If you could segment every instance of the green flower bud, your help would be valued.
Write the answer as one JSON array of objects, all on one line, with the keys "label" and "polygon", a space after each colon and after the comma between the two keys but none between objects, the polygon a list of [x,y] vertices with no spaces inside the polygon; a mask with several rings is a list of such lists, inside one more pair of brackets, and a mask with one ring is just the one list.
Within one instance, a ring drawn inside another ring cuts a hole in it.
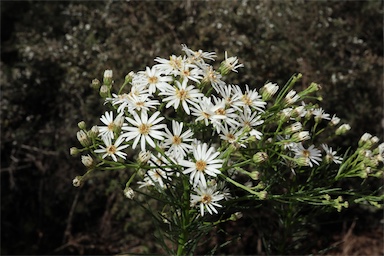
[{"label": "green flower bud", "polygon": [[125,83],[130,83],[132,81],[134,74],[134,72],[132,71],[128,73],[125,77]]},{"label": "green flower bud", "polygon": [[266,101],[272,98],[272,96],[276,93],[279,88],[280,87],[276,85],[276,83],[274,84],[270,82],[266,84],[260,89],[260,91],[262,95],[262,99],[265,101]]},{"label": "green flower bud", "polygon": [[70,154],[71,156],[75,156],[81,151],[79,149],[75,147],[71,147],[70,150]]},{"label": "green flower bud", "polygon": [[81,185],[82,177],[83,176],[77,176],[73,179],[72,184],[73,182],[73,186],[78,187]]},{"label": "green flower bud", "polygon": [[133,199],[135,195],[135,193],[132,188],[128,187],[126,187],[123,192],[124,192],[124,195],[129,199]]},{"label": "green flower bud", "polygon": [[82,146],[87,147],[91,145],[91,141],[86,133],[82,130],[77,132],[77,138],[78,140]]},{"label": "green flower bud", "polygon": [[81,130],[85,130],[86,128],[86,123],[84,121],[80,121],[78,124],[78,126]]},{"label": "green flower bud", "polygon": [[335,134],[338,135],[342,135],[344,134],[351,129],[350,125],[348,124],[344,124],[340,126],[340,127],[336,129]]},{"label": "green flower bud", "polygon": [[81,158],[81,160],[84,165],[84,166],[89,167],[91,167],[93,164],[93,158],[89,155],[83,155]]},{"label": "green flower bud", "polygon": [[253,161],[256,163],[260,163],[265,162],[268,158],[268,154],[264,152],[260,152],[256,153],[253,157]]},{"label": "green flower bud", "polygon": [[93,88],[95,90],[99,90],[99,89],[101,85],[100,81],[97,79],[93,79],[91,84],[91,88]]},{"label": "green flower bud", "polygon": [[113,71],[111,70],[105,70],[104,72],[103,81],[104,85],[110,86],[108,87],[110,88],[112,84]]},{"label": "green flower bud", "polygon": [[249,176],[254,180],[258,180],[260,176],[260,173],[257,171],[252,171]]},{"label": "green flower bud", "polygon": [[101,97],[103,98],[107,98],[109,96],[110,90],[108,86],[106,85],[102,85],[100,88],[100,92],[99,92]]},{"label": "green flower bud", "polygon": [[89,132],[87,133],[90,138],[95,138],[97,137],[99,133],[99,130],[98,125],[97,127],[96,125],[92,127],[91,130],[87,131]]}]

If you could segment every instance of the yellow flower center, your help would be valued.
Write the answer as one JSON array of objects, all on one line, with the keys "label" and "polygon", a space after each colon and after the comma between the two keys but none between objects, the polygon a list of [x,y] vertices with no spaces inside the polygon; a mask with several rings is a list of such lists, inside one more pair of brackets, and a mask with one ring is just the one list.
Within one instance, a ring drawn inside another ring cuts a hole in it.
[{"label": "yellow flower center", "polygon": [[207,204],[211,203],[212,199],[213,198],[209,195],[206,194],[202,196],[201,201],[202,203]]},{"label": "yellow flower center", "polygon": [[180,100],[184,100],[188,97],[187,93],[183,88],[182,90],[176,89],[176,95]]},{"label": "yellow flower center", "polygon": [[249,96],[248,95],[244,95],[242,96],[242,100],[246,105],[250,106],[252,103],[252,102]]},{"label": "yellow flower center", "polygon": [[115,127],[115,125],[112,121],[112,123],[108,124],[107,128],[108,126],[108,130],[113,131]]},{"label": "yellow flower center", "polygon": [[229,139],[227,140],[231,142],[235,141],[236,137],[235,138],[234,134],[229,134],[231,133],[227,134],[226,137]]},{"label": "yellow flower center", "polygon": [[306,150],[303,150],[302,153],[305,158],[309,158],[310,154],[310,151]]},{"label": "yellow flower center", "polygon": [[145,135],[149,134],[150,128],[150,126],[146,124],[142,124],[139,126],[139,130],[140,134]]},{"label": "yellow flower center", "polygon": [[176,136],[173,136],[172,140],[173,144],[178,145],[180,145],[182,141],[182,140],[179,136],[175,135]]},{"label": "yellow flower center", "polygon": [[115,154],[117,150],[115,146],[113,145],[111,145],[106,148],[106,152],[109,154]]},{"label": "yellow flower center", "polygon": [[226,114],[225,109],[221,108],[219,110],[218,108],[215,112],[216,114],[221,115],[225,115]]},{"label": "yellow flower center", "polygon": [[151,84],[156,84],[158,81],[158,77],[154,76],[148,78],[148,82]]},{"label": "yellow flower center", "polygon": [[207,165],[205,161],[202,160],[198,160],[195,165],[196,165],[196,169],[199,171],[203,172],[205,169]]}]

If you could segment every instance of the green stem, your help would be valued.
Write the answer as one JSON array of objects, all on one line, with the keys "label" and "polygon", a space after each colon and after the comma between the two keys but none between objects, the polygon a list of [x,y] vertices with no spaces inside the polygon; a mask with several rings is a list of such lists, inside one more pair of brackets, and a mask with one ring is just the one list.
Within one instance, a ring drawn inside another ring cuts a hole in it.
[{"label": "green stem", "polygon": [[189,181],[187,176],[183,177],[183,196],[182,194],[183,201],[182,199],[183,206],[181,210],[180,234],[179,235],[178,242],[177,255],[186,255],[187,251],[186,244],[188,240],[188,228],[190,220],[190,186]]}]

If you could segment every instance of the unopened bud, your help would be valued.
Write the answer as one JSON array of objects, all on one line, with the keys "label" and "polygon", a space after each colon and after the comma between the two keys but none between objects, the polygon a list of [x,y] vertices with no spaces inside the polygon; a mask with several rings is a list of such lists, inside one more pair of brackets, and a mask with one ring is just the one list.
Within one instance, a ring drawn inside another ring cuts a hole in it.
[{"label": "unopened bud", "polygon": [[262,99],[265,101],[269,100],[275,94],[279,88],[280,87],[275,84],[270,82],[266,84],[261,88]]},{"label": "unopened bud", "polygon": [[93,164],[93,158],[91,156],[87,155],[88,156],[83,155],[81,158],[81,160],[84,165],[84,166],[89,167],[91,167]]},{"label": "unopened bud", "polygon": [[124,192],[124,195],[129,199],[133,199],[135,195],[135,193],[132,188],[128,187],[126,187],[123,192]]},{"label": "unopened bud", "polygon": [[88,136],[91,138],[95,138],[97,137],[99,133],[99,130],[98,125],[97,127],[96,125],[92,127],[91,130],[88,131]]},{"label": "unopened bud", "polygon": [[105,70],[104,72],[103,81],[104,85],[106,85],[110,87],[112,84],[113,71],[111,70]]},{"label": "unopened bud", "polygon": [[81,145],[85,147],[87,147],[91,145],[91,142],[87,134],[82,130],[77,132],[77,138]]},{"label": "unopened bud", "polygon": [[78,124],[78,126],[81,130],[85,130],[86,128],[86,123],[84,121],[80,121]]},{"label": "unopened bud", "polygon": [[99,90],[99,89],[101,85],[100,81],[97,79],[93,79],[91,84],[91,88],[93,88],[95,90]]},{"label": "unopened bud", "polygon": [[144,164],[145,164],[150,160],[151,156],[151,152],[149,151],[141,151],[139,154],[138,158],[138,162]]},{"label": "unopened bud", "polygon": [[268,158],[268,154],[264,152],[260,152],[256,153],[253,157],[253,161],[256,163],[260,163],[265,162]]},{"label": "unopened bud", "polygon": [[108,86],[106,85],[102,85],[100,88],[100,92],[99,92],[101,97],[103,98],[107,98],[109,95],[110,90]]},{"label": "unopened bud", "polygon": [[134,76],[134,72],[132,71],[128,73],[125,77],[125,83],[130,83],[132,80]]},{"label": "unopened bud", "polygon": [[75,156],[81,151],[79,149],[75,147],[71,147],[70,150],[70,154],[71,156]]},{"label": "unopened bud", "polygon": [[78,187],[81,185],[82,176],[77,176],[73,179],[72,184],[73,182],[73,186]]},{"label": "unopened bud", "polygon": [[250,177],[254,180],[259,180],[260,174],[258,171],[253,171],[250,173]]},{"label": "unopened bud", "polygon": [[340,126],[340,127],[336,129],[335,134],[338,135],[342,135],[344,134],[351,129],[350,125],[348,124],[344,124]]}]

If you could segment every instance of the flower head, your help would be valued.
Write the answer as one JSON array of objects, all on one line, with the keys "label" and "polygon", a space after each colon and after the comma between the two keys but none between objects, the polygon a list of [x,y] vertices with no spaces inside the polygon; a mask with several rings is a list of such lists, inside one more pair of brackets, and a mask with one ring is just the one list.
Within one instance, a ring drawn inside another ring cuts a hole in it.
[{"label": "flower head", "polygon": [[306,149],[302,144],[303,143],[297,143],[292,149],[295,154],[295,156],[302,165],[313,167],[313,164],[319,165],[319,163],[321,160],[321,153],[319,149],[318,149],[314,147],[316,146],[312,145]]},{"label": "flower head", "polygon": [[215,177],[220,173],[221,173],[219,169],[222,167],[223,159],[217,159],[220,153],[218,152],[214,152],[215,149],[211,146],[208,150],[208,146],[205,142],[204,144],[197,144],[193,149],[193,157],[195,158],[189,161],[183,160],[179,160],[180,165],[187,168],[182,172],[185,174],[190,174],[190,181],[195,187],[199,185],[205,187],[207,186],[205,176],[206,174],[210,176]]},{"label": "flower head", "polygon": [[194,206],[198,204],[199,203],[200,212],[201,216],[204,216],[204,212],[207,211],[211,214],[216,213],[217,215],[218,211],[215,209],[218,207],[222,207],[221,205],[216,202],[223,200],[224,199],[224,195],[219,191],[217,191],[216,185],[211,185],[213,186],[203,187],[195,187],[193,191],[197,194],[192,194],[191,197],[191,205]]},{"label": "flower head", "polygon": [[100,146],[101,149],[97,149],[93,152],[98,153],[103,153],[102,159],[103,158],[107,158],[105,157],[110,156],[116,163],[117,161],[117,156],[121,158],[126,159],[126,154],[127,153],[120,151],[128,147],[130,145],[124,145],[120,146],[124,140],[125,139],[121,136],[120,135],[112,145],[112,141],[111,137],[107,136],[103,136],[102,138],[105,146],[101,145]]},{"label": "flower head", "polygon": [[140,140],[141,146],[141,150],[144,151],[146,150],[146,142],[155,149],[156,145],[152,138],[159,140],[163,140],[164,133],[161,129],[165,128],[167,126],[164,124],[157,124],[165,118],[163,117],[158,117],[160,114],[160,112],[155,112],[149,119],[146,111],[142,111],[140,117],[135,111],[133,114],[134,119],[127,117],[126,116],[126,120],[133,126],[128,125],[122,128],[123,131],[127,131],[121,135],[126,138],[126,142],[134,139],[133,145],[132,143],[132,148],[135,149]]},{"label": "flower head", "polygon": [[189,79],[184,79],[181,84],[179,81],[176,81],[176,86],[168,88],[168,89],[163,92],[160,92],[160,95],[169,96],[165,98],[162,100],[167,103],[165,108],[169,108],[171,105],[172,106],[176,109],[178,108],[180,104],[181,104],[185,112],[189,115],[190,113],[189,105],[187,104],[194,104],[199,101],[203,94],[197,89],[192,85],[187,86],[188,80]]}]

